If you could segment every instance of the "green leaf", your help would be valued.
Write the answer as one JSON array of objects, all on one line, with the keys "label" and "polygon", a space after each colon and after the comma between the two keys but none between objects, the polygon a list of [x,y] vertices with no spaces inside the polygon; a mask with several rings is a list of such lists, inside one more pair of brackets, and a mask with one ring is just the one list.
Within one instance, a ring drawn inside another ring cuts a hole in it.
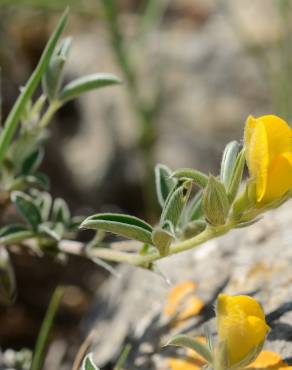
[{"label": "green leaf", "polygon": [[197,170],[192,169],[188,168],[181,168],[183,169],[179,169],[173,172],[172,177],[178,178],[181,179],[188,179],[195,183],[198,186],[203,188],[207,185],[208,181],[208,176],[207,176],[203,173]]},{"label": "green leaf", "polygon": [[194,220],[196,221],[191,221],[191,222],[187,224],[183,231],[183,235],[184,239],[188,239],[193,237],[199,234],[205,230],[207,226],[206,222],[202,220]]},{"label": "green leaf", "polygon": [[146,243],[152,244],[152,240],[151,235],[152,231],[152,227],[141,219],[131,216],[120,214],[104,213],[106,214],[99,214],[89,217],[83,221],[80,227],[90,229],[103,230],[132,239],[140,241]]},{"label": "green leaf", "polygon": [[43,90],[49,98],[52,101],[57,95],[59,91],[63,76],[63,72],[65,64],[67,60],[71,45],[72,41],[72,37],[66,37],[62,42],[59,48],[55,54],[52,57],[49,64],[47,69],[43,76],[42,81]]},{"label": "green leaf", "polygon": [[4,227],[0,229],[0,238],[4,237],[5,236],[12,235],[19,232],[26,231],[28,230],[26,226],[25,225],[17,224],[9,224],[11,225],[4,226]]},{"label": "green leaf", "polygon": [[21,174],[26,175],[27,175],[37,170],[42,161],[44,156],[44,152],[43,148],[38,148],[28,155],[23,162],[21,170]]},{"label": "green leaf", "polygon": [[52,221],[55,222],[59,222],[67,225],[68,224],[70,223],[70,217],[71,217],[69,208],[67,204],[64,200],[65,199],[57,198],[54,202],[52,210]]},{"label": "green leaf", "polygon": [[240,145],[237,141],[233,141],[229,143],[228,143],[224,151],[221,164],[220,179],[225,186],[226,189],[229,189],[232,180],[238,154],[240,150]]},{"label": "green leaf", "polygon": [[4,127],[0,135],[0,163],[2,163],[3,159],[16,131],[19,121],[27,103],[39,84],[40,80],[48,65],[57,43],[65,26],[68,16],[68,9],[66,9],[61,18],[54,32],[50,38],[36,68],[16,101],[5,122]]},{"label": "green leaf", "polygon": [[60,241],[61,239],[60,234],[55,231],[49,224],[44,223],[40,225],[39,226],[38,231],[48,237],[56,241]]},{"label": "green leaf", "polygon": [[93,355],[94,354],[90,353],[85,356],[85,357],[82,364],[82,370],[100,370],[95,364],[93,360]]},{"label": "green leaf", "polygon": [[16,283],[14,271],[10,258],[8,251],[1,245],[0,252],[0,301],[5,304],[8,305],[14,302],[16,297]]},{"label": "green leaf", "polygon": [[190,221],[198,220],[198,219],[202,218],[203,214],[202,205],[203,192],[201,189],[200,191],[196,193],[196,194],[193,198],[189,203],[185,210],[184,220],[186,224],[187,223]]},{"label": "green leaf", "polygon": [[100,88],[112,85],[121,84],[121,81],[117,77],[112,74],[106,73],[100,73],[96,74],[93,74],[81,77],[74,80],[66,85],[60,93],[58,99],[62,104],[77,97],[82,94],[98,88]]},{"label": "green leaf", "polygon": [[213,359],[212,353],[211,352],[207,346],[198,340],[189,336],[185,335],[177,335],[170,340],[167,345],[178,346],[179,346],[191,349],[198,353],[201,356],[209,363],[212,363]]},{"label": "green leaf", "polygon": [[15,204],[18,211],[31,226],[35,232],[37,230],[38,226],[41,222],[42,221],[40,212],[36,205],[31,197],[26,194],[22,192],[17,191],[13,191],[11,195],[11,199],[14,204]]},{"label": "green leaf", "polygon": [[214,226],[221,225],[225,224],[228,216],[230,207],[230,203],[227,195],[225,187],[221,181],[214,177],[215,176],[210,175],[208,185],[204,190],[203,199],[203,203],[202,203],[204,214],[208,222]]},{"label": "green leaf", "polygon": [[161,256],[167,256],[169,252],[169,248],[171,244],[175,239],[175,237],[173,229],[173,226],[168,220],[164,225],[156,227],[153,229],[152,236],[153,245],[159,250]]},{"label": "green leaf", "polygon": [[157,164],[155,168],[155,178],[156,190],[159,203],[162,207],[163,207],[167,198],[169,194],[173,189],[177,182],[176,179],[172,178],[171,175],[171,170],[166,166],[161,164]]},{"label": "green leaf", "polygon": [[235,165],[231,181],[229,188],[227,188],[228,197],[231,203],[234,200],[237,194],[242,180],[243,172],[245,164],[245,153],[243,149],[238,156]]},{"label": "green leaf", "polygon": [[160,222],[160,225],[164,225],[168,220],[172,224],[174,228],[176,228],[189,197],[191,190],[191,186],[192,186],[191,182],[187,181],[182,184],[177,186],[175,190],[171,193],[169,195],[165,203],[165,205],[162,211]]},{"label": "green leaf", "polygon": [[41,217],[43,221],[47,221],[49,218],[50,213],[52,204],[52,196],[47,192],[43,192],[36,189],[32,189],[31,191],[33,198],[34,196],[34,201],[38,208],[39,208],[41,215]]},{"label": "green leaf", "polygon": [[61,287],[57,287],[54,292],[44,318],[38,335],[36,344],[30,368],[30,370],[38,370],[43,369],[44,362],[49,338],[49,334],[50,334],[59,308],[64,294],[64,289]]}]

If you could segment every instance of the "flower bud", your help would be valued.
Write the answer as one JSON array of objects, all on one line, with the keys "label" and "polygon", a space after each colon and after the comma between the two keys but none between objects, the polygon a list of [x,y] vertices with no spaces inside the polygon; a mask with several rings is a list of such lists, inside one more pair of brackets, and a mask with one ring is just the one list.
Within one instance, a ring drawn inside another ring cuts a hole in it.
[{"label": "flower bud", "polygon": [[208,183],[204,191],[203,198],[203,208],[205,216],[207,220],[210,224],[215,226],[217,225],[221,225],[225,224],[229,211],[230,205],[226,191],[224,185],[218,180],[214,176],[210,175]]}]

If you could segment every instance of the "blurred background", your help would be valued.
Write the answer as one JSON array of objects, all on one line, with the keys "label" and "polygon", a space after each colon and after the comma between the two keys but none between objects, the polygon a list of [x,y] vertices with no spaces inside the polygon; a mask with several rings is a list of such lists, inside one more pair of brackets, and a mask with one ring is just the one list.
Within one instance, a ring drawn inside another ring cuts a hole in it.
[{"label": "blurred background", "polygon": [[[191,167],[214,173],[218,171],[221,154],[228,141],[242,138],[244,123],[248,115],[277,114],[289,121],[292,117],[292,107],[290,101],[292,96],[291,1],[285,0],[127,0],[28,0],[10,1],[0,0],[0,53],[2,117],[6,117],[19,91],[32,72],[58,18],[66,6],[70,5],[70,20],[64,34],[73,36],[74,40],[66,70],[67,80],[86,74],[104,71],[114,73],[123,80],[123,85],[107,88],[90,93],[64,106],[52,122],[42,170],[50,176],[52,196],[60,196],[67,200],[74,214],[85,215],[105,211],[116,211],[133,214],[152,222],[157,221],[158,211],[154,191],[153,167],[155,163],[166,163],[170,168]],[[68,345],[68,333],[76,335],[72,343],[79,346],[78,323],[90,308],[95,291],[107,275],[91,263],[71,256],[65,267],[48,257],[44,258],[16,253],[13,257],[19,289],[18,299],[12,307],[2,307],[0,311],[0,345],[4,348],[33,347],[38,329],[53,289],[60,282],[67,287],[54,338],[65,353]],[[115,2],[116,11],[112,12],[106,4]]]}]

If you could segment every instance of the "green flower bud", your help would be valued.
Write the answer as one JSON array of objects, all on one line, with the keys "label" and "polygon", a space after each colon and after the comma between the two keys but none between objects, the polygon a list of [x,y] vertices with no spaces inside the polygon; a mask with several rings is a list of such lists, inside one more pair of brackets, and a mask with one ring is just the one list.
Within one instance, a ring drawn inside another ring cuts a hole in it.
[{"label": "green flower bud", "polygon": [[203,198],[203,209],[205,216],[207,220],[210,224],[215,226],[217,225],[221,225],[225,224],[229,212],[230,204],[224,185],[217,179],[214,176],[210,175],[207,186],[204,191]]}]

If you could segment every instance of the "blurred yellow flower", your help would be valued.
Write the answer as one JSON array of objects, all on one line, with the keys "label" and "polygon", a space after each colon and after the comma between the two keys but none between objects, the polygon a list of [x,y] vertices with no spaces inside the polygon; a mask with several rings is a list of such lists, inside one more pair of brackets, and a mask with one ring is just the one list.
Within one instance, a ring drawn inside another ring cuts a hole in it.
[{"label": "blurred yellow flower", "polygon": [[176,324],[187,319],[199,314],[202,309],[204,305],[203,301],[197,297],[195,293],[197,289],[197,284],[192,281],[184,281],[184,282],[177,284],[170,292],[168,296],[166,305],[164,309],[164,315],[169,316],[176,316]]},{"label": "blurred yellow flower", "polygon": [[[259,355],[256,360],[246,367],[245,370],[292,370],[292,367],[285,363],[279,354],[268,350],[263,350]],[[169,358],[167,361],[167,367],[171,370],[200,370],[206,364],[203,359],[198,356],[195,351],[188,350],[185,359],[181,358]]]},{"label": "blurred yellow flower", "polygon": [[226,344],[228,367],[232,367],[242,361],[258,347],[259,350],[264,341],[269,328],[265,320],[265,316],[263,310],[256,300],[248,296],[230,296],[223,294],[219,294],[217,301],[216,311],[218,331],[218,337],[220,342],[225,342]]},{"label": "blurred yellow flower", "polygon": [[256,182],[256,194],[257,204],[259,207],[282,197],[288,190],[292,189],[292,130],[285,121],[278,117],[273,115],[266,115],[258,118],[248,117],[245,129],[245,139],[246,157],[247,163],[251,177],[255,178]]}]

